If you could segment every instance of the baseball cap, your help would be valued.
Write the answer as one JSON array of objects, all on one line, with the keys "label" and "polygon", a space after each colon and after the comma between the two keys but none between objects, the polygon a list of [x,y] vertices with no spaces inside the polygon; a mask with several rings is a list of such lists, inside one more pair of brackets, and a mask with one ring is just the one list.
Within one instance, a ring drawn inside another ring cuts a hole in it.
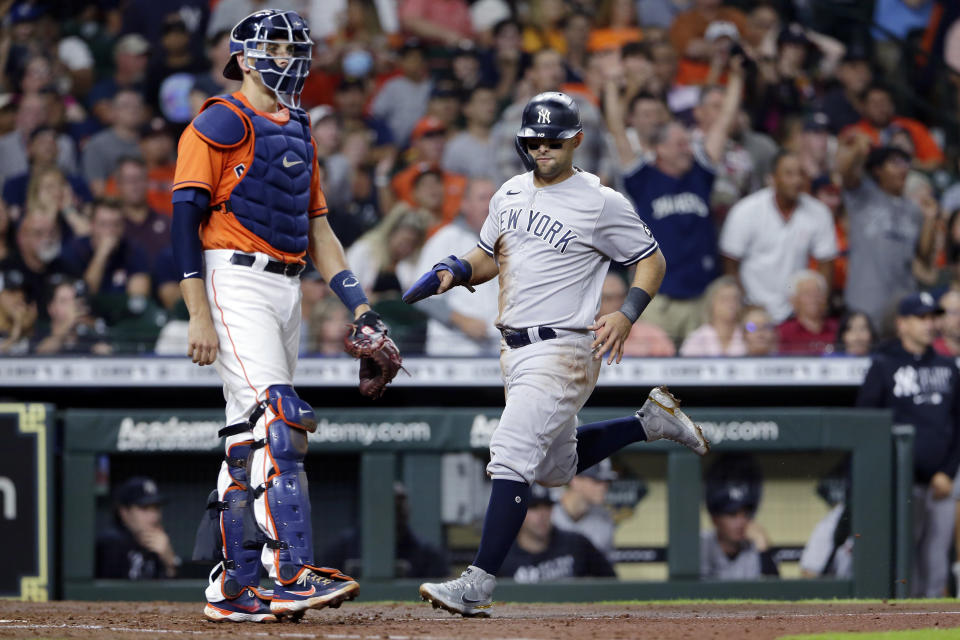
[{"label": "baseball cap", "polygon": [[943,309],[938,306],[937,302],[931,294],[927,292],[920,292],[905,296],[900,302],[898,308],[898,316],[920,316],[933,314],[938,315],[943,313]]},{"label": "baseball cap", "polygon": [[400,48],[400,56],[404,55],[409,52],[414,51],[420,52],[421,54],[426,55],[427,51],[427,47],[422,41],[417,38],[409,38],[405,40]]},{"label": "baseball cap", "polygon": [[44,7],[30,2],[19,2],[10,8],[9,19],[14,24],[25,22],[30,22],[38,20],[45,12]]},{"label": "baseball cap", "polygon": [[541,505],[551,505],[555,502],[549,489],[538,484],[535,483],[530,485],[530,497],[528,507],[540,506]]},{"label": "baseball cap", "polygon": [[411,140],[417,140],[426,135],[438,133],[446,133],[447,127],[443,121],[434,116],[429,115],[421,118],[416,124],[411,135]]},{"label": "baseball cap", "polygon": [[312,124],[316,124],[328,118],[335,117],[336,115],[334,108],[329,105],[318,105],[310,110],[309,113],[310,120]]},{"label": "baseball cap", "polygon": [[865,162],[865,169],[869,172],[881,166],[893,157],[900,157],[909,163],[911,159],[910,155],[900,147],[890,146],[874,147],[869,153]]},{"label": "baseball cap", "polygon": [[598,481],[605,482],[616,480],[619,475],[613,470],[612,465],[609,459],[605,459],[579,473],[578,475],[591,478]]},{"label": "baseball cap", "polygon": [[173,129],[165,119],[159,116],[152,118],[140,128],[140,133],[141,139],[157,135],[168,135],[172,137],[176,137]]},{"label": "baseball cap", "polygon": [[804,131],[811,131],[824,132],[829,131],[830,125],[830,118],[825,112],[813,112],[806,117],[803,128]]},{"label": "baseball cap", "polygon": [[166,497],[158,491],[155,481],[150,478],[142,476],[137,476],[130,478],[116,489],[114,495],[114,502],[119,505],[129,506],[131,505],[144,506],[160,504],[166,501]]},{"label": "baseball cap", "polygon": [[137,33],[130,33],[120,38],[115,45],[114,52],[132,55],[144,55],[148,53],[150,48],[149,42],[141,35]]},{"label": "baseball cap", "polygon": [[832,180],[829,174],[823,174],[814,179],[811,184],[810,192],[815,195],[822,189],[828,189],[839,193],[839,188]]},{"label": "baseball cap", "polygon": [[739,41],[740,34],[738,28],[733,22],[722,20],[715,20],[709,24],[705,32],[704,37],[708,42],[712,42],[722,37],[727,37],[734,41]]}]

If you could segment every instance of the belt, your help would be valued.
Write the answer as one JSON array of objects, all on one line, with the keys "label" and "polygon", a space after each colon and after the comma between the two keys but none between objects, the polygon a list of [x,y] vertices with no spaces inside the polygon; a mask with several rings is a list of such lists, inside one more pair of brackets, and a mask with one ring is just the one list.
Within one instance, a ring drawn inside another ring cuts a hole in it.
[{"label": "belt", "polygon": [[[298,263],[289,263],[273,259],[269,259],[263,269],[266,272],[294,277],[298,277],[304,269],[306,265]],[[230,258],[231,264],[249,267],[253,267],[257,256],[236,252]]]},{"label": "belt", "polygon": [[[554,329],[547,327],[534,327],[527,329],[520,329],[516,330],[510,329],[502,329],[501,332],[505,342],[511,348],[518,348],[532,344],[533,342],[549,340],[558,337],[557,333]],[[531,334],[536,335],[539,339],[533,338]]]}]

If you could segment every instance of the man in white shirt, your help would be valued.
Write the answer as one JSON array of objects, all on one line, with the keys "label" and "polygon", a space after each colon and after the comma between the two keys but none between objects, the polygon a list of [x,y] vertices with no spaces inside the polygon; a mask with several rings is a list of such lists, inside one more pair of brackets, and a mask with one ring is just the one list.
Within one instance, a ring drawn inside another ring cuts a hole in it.
[{"label": "man in white shirt", "polygon": [[802,192],[805,179],[799,158],[791,152],[781,152],[773,163],[773,187],[762,189],[739,201],[731,210],[722,229],[719,244],[726,274],[738,276],[745,292],[747,303],[764,307],[778,324],[790,316],[789,283],[791,275],[806,267],[811,256],[816,262],[818,270],[828,282],[832,281],[833,262],[837,255],[836,232],[830,211],[816,199]]},{"label": "man in white shirt", "polygon": [[[430,318],[427,325],[426,354],[432,356],[491,356],[499,353],[500,332],[496,329],[498,286],[491,281],[476,286],[476,293],[472,294],[463,287],[454,288],[444,297],[434,297],[423,301],[420,307]],[[426,242],[421,250],[417,273],[427,272],[452,251],[465,252],[478,244],[480,231],[488,215],[488,204],[497,189],[490,179],[472,179],[465,189],[459,216],[450,223],[442,227]]]}]

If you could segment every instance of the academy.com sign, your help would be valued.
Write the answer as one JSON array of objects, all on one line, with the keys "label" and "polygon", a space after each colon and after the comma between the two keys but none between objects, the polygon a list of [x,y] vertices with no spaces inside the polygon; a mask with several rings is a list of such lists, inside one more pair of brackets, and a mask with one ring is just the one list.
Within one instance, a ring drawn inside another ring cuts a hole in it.
[{"label": "academy.com sign", "polygon": [[[221,441],[216,432],[224,426],[224,421],[183,419],[176,417],[160,420],[138,420],[127,415],[121,420],[117,438],[117,451],[205,451],[221,449]],[[322,443],[347,443],[369,446],[375,443],[413,443],[430,441],[432,434],[430,424],[424,421],[408,422],[363,422],[359,421],[341,422],[321,419],[315,432],[310,434],[309,440]]]},{"label": "academy.com sign", "polygon": [[431,428],[429,422],[337,422],[321,419],[318,424],[316,431],[310,436],[311,440],[329,443],[355,443],[369,446],[374,443],[393,443],[426,442],[431,440]]},{"label": "academy.com sign", "polygon": [[779,427],[777,423],[772,421],[731,421],[727,422],[698,422],[702,429],[704,435],[711,444],[719,444],[726,441],[748,442],[753,441],[774,441],[779,439]]}]

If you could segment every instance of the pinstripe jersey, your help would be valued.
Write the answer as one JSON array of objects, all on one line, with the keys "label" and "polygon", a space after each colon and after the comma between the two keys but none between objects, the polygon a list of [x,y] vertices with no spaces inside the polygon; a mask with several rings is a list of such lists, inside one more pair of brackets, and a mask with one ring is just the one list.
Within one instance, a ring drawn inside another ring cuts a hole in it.
[{"label": "pinstripe jersey", "polygon": [[650,230],[640,219],[627,199],[616,191],[601,185],[598,176],[577,170],[572,176],[556,184],[539,188],[534,185],[532,172],[515,176],[502,185],[490,202],[488,216],[481,231],[479,247],[498,262],[500,284],[498,327],[516,329],[537,326],[581,330],[592,324],[599,308],[601,289],[610,261],[631,265],[654,253],[659,248]]}]

